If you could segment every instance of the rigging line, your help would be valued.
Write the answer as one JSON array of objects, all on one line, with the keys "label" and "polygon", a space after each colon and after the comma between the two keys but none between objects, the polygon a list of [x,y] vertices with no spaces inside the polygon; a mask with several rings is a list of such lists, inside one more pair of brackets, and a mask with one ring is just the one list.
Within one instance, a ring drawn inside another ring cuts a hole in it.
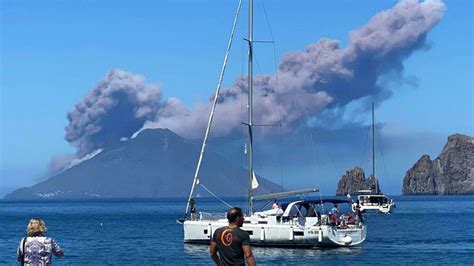
[{"label": "rigging line", "polygon": [[386,176],[385,180],[388,188],[390,191],[391,193],[391,190],[388,178],[389,177],[389,173],[388,173],[384,157],[383,150],[381,142],[380,133],[378,129],[376,127],[376,132],[379,137],[377,138],[379,143],[380,149],[380,151],[384,168]]},{"label": "rigging line", "polygon": [[254,58],[257,65],[258,71],[261,76],[263,76],[263,73],[260,67],[260,65],[257,57],[256,52],[255,50],[251,51],[253,52],[253,58]]},{"label": "rigging line", "polygon": [[[264,176],[265,176],[261,162],[258,153],[254,152],[254,156],[256,157],[258,164],[259,167],[263,177]],[[256,55],[255,51],[253,51],[253,56],[257,65],[258,70],[261,76],[263,76],[262,71],[260,67],[260,65]],[[254,138],[256,138],[256,133],[255,131]],[[256,146],[254,143],[254,151]],[[255,126],[257,125],[252,125]],[[263,126],[265,126],[264,124]]]},{"label": "rigging line", "polygon": [[263,168],[261,162],[260,158],[259,153],[255,152],[255,150],[256,144],[254,147],[254,156],[256,157],[258,164],[258,165],[260,168],[260,169],[262,176],[265,176]]},{"label": "rigging line", "polygon": [[[278,110],[278,116],[276,117],[280,124],[281,126],[281,118],[279,105],[275,104],[275,100],[272,93],[271,92],[267,94],[270,96],[268,96],[274,108]],[[254,58],[257,65],[258,70],[260,75],[263,76],[264,76],[262,71],[260,67],[260,65],[256,54],[254,51]],[[276,105],[279,108],[275,108]],[[255,125],[253,126],[257,126],[259,125]]]},{"label": "rigging line", "polygon": [[[269,20],[266,10],[264,2],[264,0],[261,0],[262,8],[263,6],[264,16],[265,18],[268,26],[272,41],[273,52],[274,58],[275,71],[275,75],[277,90],[277,94],[279,97],[278,88],[278,71],[276,59],[276,48],[274,35]],[[281,114],[280,105],[278,105],[278,109],[280,124],[282,119]]]},{"label": "rigging line", "polygon": [[359,164],[362,168],[362,162],[364,161],[366,149],[367,145],[368,137],[370,133],[371,128],[369,126],[367,132],[366,136],[365,141],[363,148],[363,151],[361,159]]},{"label": "rigging line", "polygon": [[[306,127],[304,127],[304,123],[303,119],[299,117],[298,119],[299,121],[303,126],[303,137],[305,141],[306,147],[310,148],[309,149],[309,153],[310,163],[313,167],[314,168],[313,170],[316,177],[317,168],[316,164],[317,164],[315,157],[315,155],[312,148],[313,148],[311,144],[308,135],[307,137]],[[307,123],[306,124],[307,126]]]},{"label": "rigging line", "polygon": [[[279,105],[275,104],[275,100],[272,93],[268,93],[270,100],[273,106],[277,106],[279,108],[274,108],[278,110],[278,116],[276,117],[280,124],[281,124],[281,112],[279,107],[280,107]],[[253,51],[254,59],[257,65],[258,71],[260,75],[260,76],[264,76],[263,72],[260,66],[256,51]],[[275,57],[275,49],[273,49],[274,55],[274,59]],[[275,59],[274,60],[275,62]]]},{"label": "rigging line", "polygon": [[195,186],[198,180],[198,176],[203,158],[203,157],[213,118],[215,109],[217,104],[218,97],[221,87],[224,75],[226,68],[229,55],[232,45],[233,38],[235,31],[238,19],[240,13],[240,9],[242,4],[242,0],[239,0],[236,13],[234,19],[230,36],[227,47],[218,82],[213,101],[211,111],[206,129],[205,135],[203,140],[199,157],[198,161],[194,175],[193,182],[191,189],[186,206],[186,210],[184,216],[185,218],[188,213],[192,196],[193,195]]},{"label": "rigging line", "polygon": [[281,104],[279,90],[279,84],[278,71],[276,55],[276,48],[274,42],[273,44],[273,50],[274,60],[275,74],[276,88],[277,98],[278,106],[277,104],[278,110],[278,115],[280,123],[280,124],[282,123]]},{"label": "rigging line", "polygon": [[[257,65],[258,70],[260,75],[263,76],[264,76],[259,63],[255,50],[254,52],[254,58]],[[276,105],[272,96],[272,93],[269,93],[270,96],[269,97],[271,102],[273,106],[279,106],[277,105]],[[281,125],[281,118],[279,115],[277,118],[280,122]]]},{"label": "rigging line", "polygon": [[[314,144],[313,141],[313,137],[311,129],[309,127],[309,110],[307,106],[305,106],[306,116],[308,122],[307,124],[309,133],[311,140],[311,149],[312,157],[314,157],[314,160],[315,174],[317,182],[319,183],[318,186],[321,187],[321,182],[318,175],[316,175],[318,168],[317,164],[318,164],[317,160],[316,155],[313,149],[312,149]],[[321,192],[321,189],[319,189],[319,197],[321,202],[322,210],[323,208],[323,213],[326,212],[324,207],[323,200],[323,196]],[[337,173],[337,170],[335,162],[333,160],[334,170],[335,168]],[[331,154],[327,151],[331,160],[332,160]]]},{"label": "rigging line", "polygon": [[[258,70],[260,74],[260,75],[264,76],[263,75],[256,53],[254,51],[254,58],[257,65]],[[262,176],[265,176],[261,161],[259,156],[255,152],[255,156],[257,159],[259,166],[260,167]],[[280,133],[281,131],[281,119],[279,125],[259,125],[264,127],[273,126],[280,126]],[[271,101],[273,106],[277,106],[275,103],[271,93],[270,94],[270,101]],[[280,158],[281,162],[280,166],[281,164],[282,166],[282,158]],[[260,126],[258,125],[253,125],[256,126]],[[282,150],[281,153],[282,155]],[[282,187],[283,189],[283,184]],[[282,157],[281,155],[280,157]]]},{"label": "rigging line", "polygon": [[[275,69],[275,75],[277,90],[277,94],[279,97],[278,88],[278,72],[276,60],[276,55],[275,40],[274,36],[265,7],[264,0],[261,0],[262,7],[264,12],[264,16],[266,20],[269,31],[271,36],[273,52],[274,61]],[[278,120],[280,121],[280,125],[282,119],[281,114],[280,105],[276,105],[278,106]]]},{"label": "rigging line", "polygon": [[266,10],[264,2],[264,0],[262,0],[261,3],[263,8],[264,16],[266,20],[272,40],[274,42],[275,40],[271,26],[269,22],[269,21]]},{"label": "rigging line", "polygon": [[284,175],[283,166],[283,133],[282,122],[281,103],[281,99],[279,91],[279,86],[278,69],[277,64],[276,49],[276,45],[274,41],[272,44],[273,49],[274,61],[275,75],[276,87],[276,91],[277,105],[278,115],[280,126],[280,167],[281,181],[282,191],[284,190],[283,187],[283,179]]},{"label": "rigging line", "polygon": [[[307,146],[310,147],[310,154],[314,161],[314,167],[316,182],[318,186],[319,187],[320,187],[320,180],[317,174],[318,168],[319,168],[317,159],[316,154],[314,151],[314,147],[315,147],[313,139],[311,130],[309,126],[309,112],[307,108],[306,109],[307,123],[306,123],[310,141],[310,145]],[[319,189],[319,193],[321,205],[323,205],[322,198],[322,196],[321,189]],[[323,206],[323,212],[325,211]]]},{"label": "rigging line", "polygon": [[281,183],[282,191],[284,191],[283,180],[284,175],[283,166],[283,135],[282,122],[281,105],[281,101],[279,91],[279,85],[278,72],[276,58],[276,52],[275,43],[272,43],[273,45],[274,62],[275,68],[276,91],[277,95],[277,100],[278,104],[277,105],[278,115],[280,126],[280,167]]},{"label": "rigging line", "polygon": [[280,160],[281,182],[281,187],[282,191],[284,191],[283,176],[283,140],[282,131],[282,127],[280,124]]},{"label": "rigging line", "polygon": [[283,175],[284,177],[283,170],[283,135],[282,124],[281,103],[279,91],[279,86],[278,69],[277,65],[276,48],[275,38],[270,24],[265,5],[264,0],[260,0],[263,8],[264,16],[266,20],[272,40],[273,53],[274,59],[275,77],[276,85],[277,101],[278,119],[280,123],[280,156],[281,184],[283,190]]},{"label": "rigging line", "polygon": [[[319,188],[321,187],[320,176],[317,175],[317,163],[318,165],[316,154],[312,148],[313,151],[316,165],[315,174],[317,185]],[[315,143],[313,139],[313,135],[311,129],[309,128],[309,124],[308,124],[308,128],[310,136],[311,146],[311,147],[315,149],[316,147]],[[320,197],[321,205],[323,205],[323,201],[322,196],[321,189],[319,189],[319,193]],[[306,112],[308,122],[309,122],[309,111],[307,107],[306,109],[305,108]],[[323,213],[324,211],[324,206],[323,208]],[[320,166],[319,168],[321,168]]]},{"label": "rigging line", "polygon": [[[240,166],[240,175],[241,195],[245,194],[243,183],[244,174],[243,173],[243,163],[245,155],[245,154],[242,153],[240,149],[239,148],[240,153],[239,151],[241,161]],[[245,76],[243,75],[244,71],[245,51],[246,42],[243,38],[242,40],[241,51],[241,77]],[[243,107],[244,109],[243,102],[243,88],[239,91],[241,92],[240,103],[240,120],[243,121]],[[240,126],[241,130],[240,135],[241,136],[239,145],[240,144],[244,143],[244,148],[246,148],[246,142],[244,141],[243,126],[244,126],[241,122]]]},{"label": "rigging line", "polygon": [[[327,152],[328,156],[330,159],[336,172],[336,173],[340,173],[343,174],[344,172],[339,169],[331,153],[327,147],[326,147],[325,151]],[[321,134],[322,141],[327,143],[329,142],[324,136],[324,134]]]},{"label": "rigging line", "polygon": [[[330,159],[335,171],[337,172],[335,173],[342,173],[344,172],[340,171],[342,169],[338,169],[338,167],[336,165],[335,161],[330,152],[328,148],[324,149],[328,155],[328,156]],[[323,134],[320,135],[320,136],[322,140],[322,141],[327,143],[328,142],[326,138],[325,139]],[[306,106],[305,108],[307,108]]]},{"label": "rigging line", "polygon": [[211,191],[204,185],[202,183],[198,184],[206,191],[220,201],[226,205],[231,208],[233,208],[233,206],[229,204],[215,194]]},{"label": "rigging line", "polygon": [[[261,76],[263,76],[263,74],[256,54],[254,51],[254,58],[257,65],[258,70]],[[256,155],[259,166],[261,170],[262,175],[265,176],[262,165],[260,159],[260,157]],[[276,105],[271,93],[270,92],[269,97],[271,102],[273,106],[278,106],[279,108],[279,105]],[[282,163],[283,161],[282,156],[283,152],[281,147],[280,165],[282,168]],[[281,127],[281,119],[279,119],[280,123],[278,126],[280,126],[280,133],[282,132]],[[266,127],[269,126],[277,126],[275,125],[259,125],[262,126]],[[281,169],[281,175],[283,178],[283,174]],[[282,182],[282,190],[283,188],[283,180]],[[258,125],[253,125],[256,126],[260,126]],[[279,117],[278,117],[276,118],[281,118]]]},{"label": "rigging line", "polygon": [[306,128],[308,136],[308,146],[310,150],[311,157],[313,161],[314,165],[315,175],[317,181],[317,176],[316,174],[319,166],[318,165],[316,154],[314,150],[314,144],[312,138],[311,130],[309,124],[309,115],[307,109],[306,110]]},{"label": "rigging line", "polygon": [[[240,189],[241,195],[244,195],[243,180],[243,163],[244,157],[245,155],[241,153],[241,148],[240,144],[243,143],[243,124],[241,124],[240,129],[241,140],[239,144],[239,149],[240,161]],[[242,107],[241,108],[242,110]]]}]

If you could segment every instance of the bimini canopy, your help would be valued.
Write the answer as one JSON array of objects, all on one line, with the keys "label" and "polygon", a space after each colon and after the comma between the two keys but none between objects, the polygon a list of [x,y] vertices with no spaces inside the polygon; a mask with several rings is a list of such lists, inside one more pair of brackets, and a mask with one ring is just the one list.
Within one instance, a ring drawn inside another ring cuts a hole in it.
[{"label": "bimini canopy", "polygon": [[294,201],[290,202],[284,203],[281,205],[283,210],[285,210],[290,204],[295,203],[301,206],[317,205],[321,205],[326,203],[333,204],[351,204],[352,202],[351,200],[347,199],[328,198],[325,198],[321,199],[315,199]]}]

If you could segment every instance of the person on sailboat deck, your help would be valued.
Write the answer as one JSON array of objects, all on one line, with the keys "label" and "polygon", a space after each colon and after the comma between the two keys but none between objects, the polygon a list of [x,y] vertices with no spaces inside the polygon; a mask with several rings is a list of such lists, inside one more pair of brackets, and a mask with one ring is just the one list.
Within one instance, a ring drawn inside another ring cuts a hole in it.
[{"label": "person on sailboat deck", "polygon": [[333,209],[332,207],[330,214],[331,214],[330,218],[331,216],[331,221],[333,225],[338,225],[338,221],[339,219],[338,214],[339,212],[337,204],[334,204]]},{"label": "person on sailboat deck", "polygon": [[240,208],[234,207],[227,212],[228,226],[219,228],[214,232],[210,246],[210,256],[217,265],[245,265],[245,259],[249,266],[254,266],[256,263],[251,250],[249,233],[239,228],[242,227],[244,220],[244,215]]},{"label": "person on sailboat deck", "polygon": [[320,211],[317,211],[316,213],[317,221],[318,219],[317,225],[321,225],[322,223],[322,217]]},{"label": "person on sailboat deck", "polygon": [[194,199],[191,196],[190,202],[189,200],[190,210],[191,216],[191,220],[196,220],[196,208]]},{"label": "person on sailboat deck", "polygon": [[277,200],[278,199],[274,199],[274,201],[272,205],[272,209],[280,209],[280,206]]},{"label": "person on sailboat deck", "polygon": [[358,224],[359,222],[363,222],[363,218],[361,212],[361,208],[359,202],[359,200],[356,200],[354,208],[356,216],[356,217]]}]

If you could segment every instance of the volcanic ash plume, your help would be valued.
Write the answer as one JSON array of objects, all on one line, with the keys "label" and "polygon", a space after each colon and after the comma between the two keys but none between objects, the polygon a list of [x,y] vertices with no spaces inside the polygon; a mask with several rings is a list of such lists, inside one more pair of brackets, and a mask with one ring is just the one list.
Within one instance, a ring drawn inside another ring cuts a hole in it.
[{"label": "volcanic ash plume", "polygon": [[65,139],[71,143],[79,149],[78,155],[83,156],[92,151],[104,146],[109,142],[113,142],[117,141],[122,137],[128,137],[136,131],[141,128],[145,121],[154,118],[158,110],[163,107],[166,103],[161,101],[161,89],[157,86],[146,85],[142,76],[132,74],[116,69],[112,69],[107,74],[87,95],[76,104],[74,108],[67,116],[69,124],[66,128],[66,134]]},{"label": "volcanic ash plume", "polygon": [[[287,132],[294,128],[298,120],[308,115],[313,117],[325,110],[343,110],[348,104],[370,98],[376,98],[379,103],[393,94],[391,90],[380,85],[380,78],[386,76],[403,76],[403,61],[415,51],[426,47],[426,35],[441,19],[446,6],[440,1],[430,1],[420,2],[413,0],[400,2],[390,9],[377,14],[365,25],[351,32],[348,45],[341,49],[338,40],[324,39],[309,45],[302,51],[290,53],[284,56],[279,65],[277,75],[255,76],[254,81],[255,124],[276,124],[281,122]],[[79,148],[78,154],[81,156],[103,147],[109,142],[129,137],[140,128],[168,128],[186,138],[201,138],[209,115],[209,103],[197,104],[188,109],[179,99],[173,98],[162,100],[160,87],[145,85],[143,77],[114,69],[109,72],[68,114],[69,124],[66,128],[66,140]],[[247,77],[242,77],[237,79],[233,86],[223,89],[219,97],[213,132],[214,136],[224,136],[240,130],[240,121],[247,115],[240,112],[242,103],[246,104],[247,94]]]},{"label": "volcanic ash plume", "polygon": [[[445,7],[441,1],[432,1],[418,2],[413,0],[400,2],[391,9],[377,14],[365,25],[351,33],[347,47],[341,49],[337,40],[323,39],[306,47],[304,51],[289,53],[283,57],[278,69],[278,75],[255,76],[254,83],[255,120],[257,124],[278,124],[280,119],[287,132],[294,127],[299,118],[305,118],[307,114],[315,116],[324,110],[336,110],[340,113],[349,103],[369,99],[376,99],[378,103],[390,97],[393,93],[379,84],[379,79],[385,75],[403,76],[403,61],[415,51],[426,47],[426,35],[442,17]],[[240,114],[241,102],[246,102],[247,78],[243,77],[237,80],[233,86],[222,91],[220,95],[216,123],[218,127],[214,132],[219,135],[228,134],[240,127],[241,118]],[[209,110],[202,106],[194,106],[189,112],[182,111],[177,115],[164,118],[158,117],[147,126],[158,127],[166,127],[186,137],[198,137],[201,132],[193,129],[202,129]]]}]

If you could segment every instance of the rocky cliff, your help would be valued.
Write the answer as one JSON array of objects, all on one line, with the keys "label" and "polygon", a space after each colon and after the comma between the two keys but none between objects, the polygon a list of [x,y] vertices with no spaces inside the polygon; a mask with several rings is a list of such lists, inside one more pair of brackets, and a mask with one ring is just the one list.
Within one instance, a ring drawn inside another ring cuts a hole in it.
[{"label": "rocky cliff", "polygon": [[403,183],[403,195],[451,195],[474,194],[474,138],[464,135],[456,134],[448,137],[448,141],[440,154],[435,160],[431,160],[428,155],[423,155],[405,175]]},{"label": "rocky cliff", "polygon": [[363,169],[359,167],[356,167],[351,170],[345,172],[347,173],[340,178],[336,192],[336,195],[358,194],[358,190],[369,190],[367,189],[375,190],[376,186],[376,180],[372,175],[368,178],[365,177],[365,174]]}]

